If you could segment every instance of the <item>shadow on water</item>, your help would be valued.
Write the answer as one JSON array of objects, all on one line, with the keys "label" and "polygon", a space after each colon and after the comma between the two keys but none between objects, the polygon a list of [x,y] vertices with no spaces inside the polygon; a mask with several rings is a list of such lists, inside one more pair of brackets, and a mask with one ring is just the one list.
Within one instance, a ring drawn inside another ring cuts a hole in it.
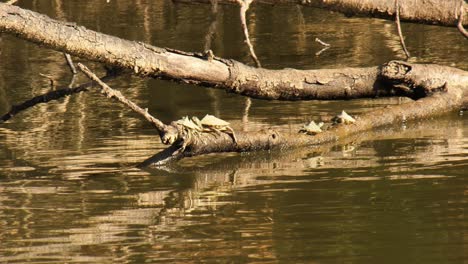
[{"label": "shadow on water", "polygon": [[[360,134],[328,146],[254,153],[209,155],[187,159],[170,167],[138,169],[134,166],[164,148],[153,129],[137,116],[90,91],[36,107],[18,115],[0,127],[0,262],[37,263],[97,263],[128,262],[197,263],[201,262],[298,263],[460,263],[468,259],[466,226],[468,123],[465,115],[454,113],[428,120],[393,126]],[[373,66],[392,59],[403,58],[392,21],[347,17],[317,9],[291,7],[257,6],[248,11],[249,29],[257,54],[265,67],[324,68],[351,66]],[[112,86],[165,121],[174,120],[186,115],[214,114],[232,123],[235,129],[254,130],[271,127],[294,131],[302,124],[319,116],[331,116],[344,108],[357,115],[372,108],[401,103],[401,98],[335,102],[287,102],[250,100],[220,91],[162,81],[125,77],[109,82]],[[213,23],[210,6],[174,4],[170,1],[54,1],[19,2],[26,7],[54,17],[125,38],[188,51],[203,51]],[[37,77],[42,73],[55,76],[66,85],[70,77],[61,53],[45,49],[3,34],[0,43],[0,111],[5,111],[11,105],[50,90],[46,80]],[[455,29],[430,26],[403,24],[407,45],[417,62],[438,63],[468,69],[467,61],[460,59],[468,52],[466,42]],[[238,22],[238,8],[223,5],[218,8],[216,27],[210,45],[216,55],[250,63]],[[331,44],[331,48],[316,56],[322,47],[313,40],[317,37]],[[100,71],[100,65],[84,62]]]}]

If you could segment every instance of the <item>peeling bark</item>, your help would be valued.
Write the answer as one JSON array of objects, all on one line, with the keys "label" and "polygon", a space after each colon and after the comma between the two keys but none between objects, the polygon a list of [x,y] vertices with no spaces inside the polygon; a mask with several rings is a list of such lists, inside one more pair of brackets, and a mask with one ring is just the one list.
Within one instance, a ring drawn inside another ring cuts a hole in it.
[{"label": "peeling bark", "polygon": [[[395,11],[394,0],[311,0],[256,0],[253,4],[288,5],[300,5],[326,9],[343,13],[348,16],[354,15],[376,17],[391,20],[395,18]],[[400,3],[400,17],[401,21],[429,24],[433,24],[445,26],[456,26],[458,21],[456,11],[459,4],[458,0],[405,0]],[[174,0],[172,1],[187,3],[209,3],[209,0]],[[236,4],[236,0],[219,0],[219,4]],[[468,5],[465,1],[463,5],[463,10],[468,13]],[[461,23],[468,26],[468,20],[466,17]]]}]

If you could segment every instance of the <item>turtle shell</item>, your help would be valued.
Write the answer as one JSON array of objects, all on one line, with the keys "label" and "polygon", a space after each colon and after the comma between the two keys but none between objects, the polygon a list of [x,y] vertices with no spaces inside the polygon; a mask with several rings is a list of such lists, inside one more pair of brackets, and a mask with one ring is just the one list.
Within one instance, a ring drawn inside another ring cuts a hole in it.
[{"label": "turtle shell", "polygon": [[212,115],[207,114],[201,121],[201,124],[205,126],[212,127],[222,127],[229,126],[230,124],[230,123],[216,117]]}]

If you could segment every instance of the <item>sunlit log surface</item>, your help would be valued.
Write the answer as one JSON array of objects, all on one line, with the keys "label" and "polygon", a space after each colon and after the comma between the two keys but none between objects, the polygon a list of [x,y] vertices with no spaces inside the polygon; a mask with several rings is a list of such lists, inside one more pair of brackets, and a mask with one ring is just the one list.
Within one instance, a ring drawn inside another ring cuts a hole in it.
[{"label": "sunlit log surface", "polygon": [[[0,4],[0,30],[14,34],[19,37],[53,49],[63,51],[73,55],[115,66],[130,69],[137,75],[153,77],[223,89],[229,92],[243,95],[255,98],[280,100],[347,99],[383,96],[411,96],[404,91],[380,80],[378,67],[307,70],[286,69],[278,70],[260,69],[251,67],[236,61],[219,58],[208,59],[202,54],[193,53],[155,47],[143,43],[129,41],[90,30],[72,23],[60,22],[34,12],[4,4]],[[447,67],[450,72],[445,75],[455,78],[464,72],[455,70],[457,74]]]}]

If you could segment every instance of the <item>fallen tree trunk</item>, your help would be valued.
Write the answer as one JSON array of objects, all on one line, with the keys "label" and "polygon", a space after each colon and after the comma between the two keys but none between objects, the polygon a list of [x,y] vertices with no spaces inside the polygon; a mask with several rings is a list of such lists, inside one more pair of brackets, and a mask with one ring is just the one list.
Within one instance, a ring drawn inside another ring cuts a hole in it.
[{"label": "fallen tree trunk", "polygon": [[[347,99],[383,96],[403,96],[414,97],[403,90],[379,80],[379,67],[309,70],[300,70],[290,69],[274,70],[254,68],[233,60],[228,60],[220,58],[209,59],[202,54],[185,52],[151,46],[146,44],[129,41],[90,30],[72,23],[67,23],[54,20],[43,15],[14,6],[0,3],[0,31],[11,33],[17,36],[50,48],[95,61],[132,70],[138,75],[171,80],[222,89],[230,92],[255,98],[285,100],[314,100]],[[447,67],[447,71],[455,71],[457,76],[463,72]]]},{"label": "fallen tree trunk", "polygon": [[[414,102],[410,102],[400,105],[378,109],[362,115],[353,124],[333,124],[325,131],[312,136],[298,131],[290,131],[285,133],[272,129],[250,132],[238,132],[235,140],[228,133],[200,132],[189,129],[178,123],[173,122],[169,125],[164,124],[150,115],[146,111],[130,102],[122,96],[120,92],[115,92],[98,78],[88,69],[81,64],[77,65],[89,78],[97,82],[107,97],[116,99],[136,112],[142,115],[153,124],[158,130],[162,139],[170,137],[174,138],[174,142],[168,142],[171,146],[142,163],[141,166],[156,165],[163,165],[169,162],[179,160],[185,157],[191,157],[209,153],[230,152],[245,152],[296,147],[301,146],[314,146],[337,141],[348,136],[367,131],[374,128],[397,123],[402,124],[410,120],[423,119],[460,108],[463,103],[463,92],[459,85],[452,85],[439,77],[436,71],[431,74],[434,78],[421,80],[420,75],[424,75],[427,69],[420,67],[413,68],[411,64],[405,62],[393,61],[382,66],[381,76],[410,90],[424,91],[424,98]],[[468,84],[468,75],[465,80]]]},{"label": "fallen tree trunk", "polygon": [[[170,135],[175,138],[174,144],[148,161],[158,164],[187,157],[216,152],[240,152],[321,144],[335,141],[341,138],[377,127],[431,116],[460,108],[467,90],[468,82],[468,73],[459,69],[435,65],[425,65],[394,61],[378,67],[313,70],[297,70],[293,69],[273,70],[254,68],[232,60],[207,57],[203,54],[185,52],[154,47],[145,44],[128,41],[89,30],[73,24],[56,21],[40,14],[4,4],[0,4],[0,31],[12,33],[24,39],[77,56],[119,67],[133,70],[135,74],[190,83],[217,88],[256,98],[290,100],[329,99],[346,99],[381,96],[402,95],[421,100],[370,112],[359,117],[356,123],[348,125],[334,125],[324,132],[314,136],[306,135],[295,131],[285,133],[274,129],[245,133],[237,132],[237,141],[233,141],[232,137],[224,133],[199,133],[187,137],[187,131],[176,124],[164,124],[157,120],[152,121],[162,138]],[[126,102],[149,120],[153,119],[141,108]],[[110,92],[108,96],[117,97],[124,101],[119,94]]]},{"label": "fallen tree trunk", "polygon": [[334,142],[351,135],[371,130],[373,128],[394,124],[402,124],[408,121],[427,118],[450,111],[458,110],[462,102],[462,94],[460,90],[456,88],[447,93],[443,93],[424,98],[416,102],[411,102],[396,106],[375,110],[357,117],[356,123],[345,125],[338,125],[334,126],[322,133],[313,136],[299,133],[299,125],[297,131],[287,132],[283,132],[273,129],[251,132],[236,132],[237,142],[234,142],[230,136],[226,134],[204,133],[193,136],[191,140],[182,152],[179,151],[182,142],[178,142],[142,163],[142,166],[155,165],[161,165],[187,157],[191,157],[210,153],[231,152],[245,152],[265,150],[291,148],[303,146],[318,146],[325,143]]},{"label": "fallen tree trunk", "polygon": [[[326,0],[255,0],[253,4],[288,5],[300,5],[326,9],[343,13],[348,16],[355,15],[376,17],[393,20],[396,12],[394,0]],[[458,21],[457,11],[459,10],[460,4],[460,0],[427,0],[423,1],[417,0],[406,0],[400,2],[400,19],[403,21],[428,24],[434,24],[446,26],[456,26]],[[173,0],[177,2],[190,3],[200,3],[211,4],[210,0]],[[217,0],[221,4],[237,4],[237,0]],[[468,5],[465,1],[463,5],[464,12],[468,13]],[[468,25],[468,18],[463,18],[462,25]]]}]

